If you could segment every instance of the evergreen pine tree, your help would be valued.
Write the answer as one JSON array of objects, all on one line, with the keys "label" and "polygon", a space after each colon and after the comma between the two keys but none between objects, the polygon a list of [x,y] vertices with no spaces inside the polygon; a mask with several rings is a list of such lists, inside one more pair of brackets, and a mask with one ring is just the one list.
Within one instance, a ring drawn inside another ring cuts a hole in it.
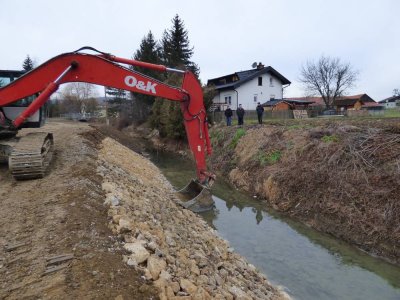
[{"label": "evergreen pine tree", "polygon": [[[142,39],[142,40],[139,48],[134,55],[134,59],[139,61],[151,63],[156,64],[161,64],[162,62],[161,48],[159,44],[155,39],[151,31]],[[141,73],[160,80],[162,79],[162,74],[158,71],[152,70],[145,68],[138,67],[134,67],[134,69]]]},{"label": "evergreen pine tree", "polygon": [[29,55],[27,55],[26,59],[23,61],[23,65],[22,66],[25,71],[29,71],[33,69],[34,68],[32,59],[31,59]]},{"label": "evergreen pine tree", "polygon": [[[161,48],[159,44],[155,39],[151,31],[142,39],[141,45],[134,55],[134,59],[139,61],[151,63],[156,64],[162,64],[161,55]],[[154,101],[154,97],[152,96],[140,94],[132,94],[132,98],[134,99],[133,110],[133,114],[134,118],[137,122],[141,122],[145,121],[148,117],[151,111]],[[133,67],[133,69],[141,73],[156,79],[161,80],[165,79],[164,74],[158,71],[153,70],[145,68],[137,67]]]},{"label": "evergreen pine tree", "polygon": [[[183,21],[182,21],[177,14],[172,20],[172,28],[168,30],[165,30],[161,41],[163,62],[166,66],[184,69],[188,69],[198,76],[199,72],[198,66],[190,60],[193,54],[193,47],[190,47],[188,32],[184,27]],[[161,136],[164,136],[175,139],[186,139],[185,129],[183,123],[183,117],[179,103],[171,101],[166,101],[159,103],[160,100],[156,100],[153,109],[152,123],[159,131]],[[182,76],[175,74],[169,74],[166,83],[176,86],[180,86],[182,81]]]},{"label": "evergreen pine tree", "polygon": [[[183,116],[181,111],[179,102],[172,101],[168,101],[164,99],[157,97],[153,105],[152,110],[152,115],[150,119],[152,126],[157,129],[162,137],[166,137],[178,140],[181,140],[186,138],[185,130],[183,122]],[[165,82],[167,84],[174,86],[179,86],[181,79],[181,75],[175,74],[171,74]]]},{"label": "evergreen pine tree", "polygon": [[192,71],[197,77],[199,74],[199,69],[197,65],[190,60],[193,54],[193,47],[190,47],[190,44],[188,36],[188,31],[184,27],[184,23],[177,14],[172,20],[173,25],[171,29],[165,30],[163,35],[162,42],[163,57],[166,65],[173,67],[184,67]]},{"label": "evergreen pine tree", "polygon": [[[173,27],[169,30],[165,30],[161,42],[161,55],[162,63],[170,67],[188,69],[198,76],[199,74],[199,67],[191,59],[194,53],[193,49],[190,45],[188,36],[188,32],[184,27],[183,21],[177,15],[172,19]],[[183,121],[183,117],[180,106],[180,103],[172,101],[167,101],[157,97],[152,107],[152,114],[150,118],[152,127],[158,129],[161,136],[176,139],[185,139],[186,135]],[[159,56],[160,51],[150,32],[146,39],[142,41],[141,49],[135,54],[135,59],[157,63],[159,63]],[[206,110],[211,106],[215,93],[214,88],[204,88],[204,102]],[[180,86],[182,82],[182,76],[175,73],[170,73],[164,83],[176,86]],[[156,74],[152,73],[144,73],[153,77],[158,78]],[[145,51],[142,49],[149,49],[150,51]],[[149,53],[153,55],[145,55],[145,53]]]}]

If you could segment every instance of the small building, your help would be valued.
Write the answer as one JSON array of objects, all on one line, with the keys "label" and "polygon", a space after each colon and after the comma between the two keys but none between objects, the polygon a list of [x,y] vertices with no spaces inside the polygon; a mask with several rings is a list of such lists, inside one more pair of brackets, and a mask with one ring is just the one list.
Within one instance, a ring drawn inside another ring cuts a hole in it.
[{"label": "small building", "polygon": [[282,110],[304,110],[308,109],[310,105],[311,105],[315,102],[307,100],[292,100],[288,98],[283,98],[285,99],[281,99],[271,100],[266,102],[262,104],[266,109],[267,110],[275,111]]},{"label": "small building", "polygon": [[304,101],[309,102],[311,103],[307,106],[311,108],[320,107],[326,107],[325,102],[324,102],[322,97],[318,97],[309,96],[305,97],[294,97],[284,98],[285,101]]},{"label": "small building", "polygon": [[335,107],[338,112],[341,111],[345,111],[350,109],[354,110],[369,109],[373,109],[381,106],[377,103],[370,97],[366,94],[358,94],[360,95],[344,96],[338,98],[333,102],[333,106]]},{"label": "small building", "polygon": [[383,105],[384,107],[389,109],[392,108],[396,108],[396,107],[400,108],[400,95],[395,95],[397,96],[393,96],[380,101],[379,100],[379,104]]},{"label": "small building", "polygon": [[[379,110],[383,108],[383,106],[376,102],[370,97],[366,94],[357,94],[359,95],[343,96],[338,98],[333,102],[333,106],[337,112],[341,112],[349,110],[359,110],[363,109],[368,110]],[[326,105],[322,97],[295,97],[293,98],[285,98],[284,101],[305,101],[314,102],[309,105],[310,108],[314,108],[325,109]]]},{"label": "small building", "polygon": [[273,99],[282,99],[283,93],[283,88],[291,84],[291,82],[269,65],[266,67],[260,63],[258,65],[254,65],[254,69],[236,72],[231,74],[208,80],[207,85],[215,87],[217,93],[213,100],[213,109],[220,110],[225,110],[228,105],[235,111],[240,103],[245,110],[255,110],[258,102],[263,103]]}]

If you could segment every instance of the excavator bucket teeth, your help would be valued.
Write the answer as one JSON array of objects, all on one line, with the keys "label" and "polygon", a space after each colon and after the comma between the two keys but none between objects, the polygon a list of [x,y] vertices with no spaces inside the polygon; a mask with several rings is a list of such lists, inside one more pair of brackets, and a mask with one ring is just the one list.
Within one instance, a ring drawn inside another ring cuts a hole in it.
[{"label": "excavator bucket teeth", "polygon": [[192,179],[190,183],[182,189],[176,192],[179,199],[179,204],[188,209],[196,213],[208,211],[213,209],[215,205],[212,196],[211,192],[209,188]]}]

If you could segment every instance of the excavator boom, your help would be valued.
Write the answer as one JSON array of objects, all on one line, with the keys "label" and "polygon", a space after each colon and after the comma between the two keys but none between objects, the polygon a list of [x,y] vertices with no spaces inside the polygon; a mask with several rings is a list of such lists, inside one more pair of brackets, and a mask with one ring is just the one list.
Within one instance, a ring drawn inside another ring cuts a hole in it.
[{"label": "excavator boom", "polygon": [[[4,87],[0,88],[0,107],[8,105],[28,96],[41,93],[18,117],[13,120],[13,126],[17,128],[21,126],[23,122],[38,110],[58,88],[60,84],[71,82],[83,82],[112,87],[138,93],[156,96],[181,103],[181,108],[184,118],[184,123],[190,148],[194,155],[197,171],[197,179],[203,184],[211,183],[214,177],[211,173],[207,172],[205,156],[206,152],[211,155],[211,147],[208,134],[208,127],[201,86],[194,75],[189,71],[177,70],[158,65],[128,59],[120,58],[101,52],[95,55],[80,52],[75,52],[62,54],[53,58]],[[120,65],[119,63],[127,64],[167,72],[176,72],[184,74],[182,87],[174,87]]]}]

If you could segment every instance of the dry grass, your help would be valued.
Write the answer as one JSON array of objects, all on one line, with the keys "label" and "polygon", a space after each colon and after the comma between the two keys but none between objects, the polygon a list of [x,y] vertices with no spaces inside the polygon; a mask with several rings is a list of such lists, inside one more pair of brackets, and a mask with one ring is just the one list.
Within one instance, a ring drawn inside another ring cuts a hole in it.
[{"label": "dry grass", "polygon": [[[310,124],[298,124],[266,126],[249,126],[246,130],[247,134],[240,139],[234,152],[220,151],[220,147],[228,144],[232,135],[224,129],[218,134],[225,137],[217,146],[215,161],[219,161],[220,170],[230,174],[231,181],[238,186],[266,198],[269,204],[279,210],[284,211],[319,230],[335,235],[368,251],[400,263],[400,127],[394,122],[375,123],[372,127],[370,122],[358,121],[337,123],[331,122]],[[276,153],[280,152],[279,159],[273,163],[260,164],[260,154]]]}]

